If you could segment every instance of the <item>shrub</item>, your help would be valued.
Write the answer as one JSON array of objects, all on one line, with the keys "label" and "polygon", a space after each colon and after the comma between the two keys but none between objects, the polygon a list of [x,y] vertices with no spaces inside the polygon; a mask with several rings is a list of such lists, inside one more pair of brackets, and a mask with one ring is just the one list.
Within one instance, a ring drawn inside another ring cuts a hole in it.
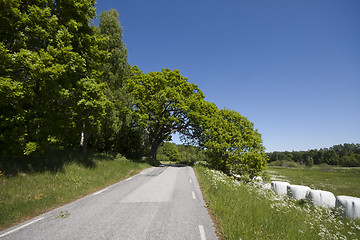
[{"label": "shrub", "polygon": [[292,161],[283,161],[282,164],[283,167],[290,167],[294,168],[298,167],[298,164]]}]

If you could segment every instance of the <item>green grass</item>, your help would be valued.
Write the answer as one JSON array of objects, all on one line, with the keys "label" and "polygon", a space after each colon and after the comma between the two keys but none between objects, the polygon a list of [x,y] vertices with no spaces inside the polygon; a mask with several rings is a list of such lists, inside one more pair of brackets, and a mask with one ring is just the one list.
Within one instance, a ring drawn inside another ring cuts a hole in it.
[{"label": "green grass", "polygon": [[306,167],[298,168],[269,167],[267,171],[268,175],[274,180],[281,180],[288,181],[292,184],[303,185],[308,186],[313,189],[317,189],[324,190],[332,192],[335,196],[344,195],[349,196],[360,197],[360,168],[344,168],[340,167],[320,166],[310,168]]},{"label": "green grass", "polygon": [[94,165],[89,168],[77,163],[70,163],[65,165],[61,171],[55,172],[46,171],[41,173],[20,173],[15,176],[11,177],[0,176],[0,229],[8,227],[18,222],[40,214],[58,206],[72,201],[95,191],[109,185],[136,174],[150,165],[143,163],[138,163],[127,160],[124,158],[115,159],[107,155],[95,155],[93,161]]},{"label": "green grass", "polygon": [[292,201],[276,195],[270,190],[263,189],[260,184],[254,183],[248,183],[236,181],[229,177],[219,172],[211,170],[197,164],[194,168],[197,174],[205,199],[219,226],[219,229],[224,239],[346,239],[353,239],[360,238],[360,221],[347,220],[337,217],[331,209],[315,208],[310,206],[305,203]]}]

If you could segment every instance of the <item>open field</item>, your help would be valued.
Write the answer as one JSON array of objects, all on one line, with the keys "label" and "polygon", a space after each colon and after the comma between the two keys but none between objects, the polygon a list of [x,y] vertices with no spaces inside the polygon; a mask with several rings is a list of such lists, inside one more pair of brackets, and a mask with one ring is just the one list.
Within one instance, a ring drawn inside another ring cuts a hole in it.
[{"label": "open field", "polygon": [[277,167],[268,167],[267,173],[271,178],[273,180],[287,181],[293,184],[309,186],[313,189],[325,190],[334,193],[335,196],[344,195],[349,196],[360,197],[360,168],[351,168],[323,166],[318,166],[314,167],[291,168]]},{"label": "open field", "polygon": [[336,215],[332,209],[314,208],[300,201],[293,201],[277,195],[271,190],[263,188],[261,184],[257,183],[248,183],[237,181],[230,177],[218,172],[196,164],[194,168],[197,174],[207,205],[214,216],[219,226],[219,229],[224,239],[360,239],[360,220],[349,220],[343,219]]},{"label": "open field", "polygon": [[93,161],[94,165],[90,167],[86,167],[78,163],[72,163],[65,165],[61,171],[55,172],[27,173],[20,173],[13,177],[0,176],[0,229],[7,227],[18,222],[40,214],[56,207],[72,201],[104,187],[136,174],[150,165],[143,163],[138,163],[127,160],[124,158],[115,159],[107,155],[95,155]]}]

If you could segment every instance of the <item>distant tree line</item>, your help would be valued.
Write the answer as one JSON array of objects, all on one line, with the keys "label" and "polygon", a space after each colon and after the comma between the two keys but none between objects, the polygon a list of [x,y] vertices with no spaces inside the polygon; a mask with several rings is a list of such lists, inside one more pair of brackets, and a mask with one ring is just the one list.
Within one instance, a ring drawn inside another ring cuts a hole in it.
[{"label": "distant tree line", "polygon": [[346,144],[335,145],[329,148],[323,148],[318,150],[314,149],[306,151],[297,151],[287,152],[289,151],[267,153],[268,157],[268,162],[274,164],[278,163],[280,165],[282,161],[291,161],[308,166],[324,164],[333,165],[338,165],[346,167],[360,167],[360,144],[350,144],[346,143]]},{"label": "distant tree line", "polygon": [[157,155],[158,160],[161,161],[177,163],[182,163],[191,165],[198,161],[203,161],[205,160],[205,156],[204,151],[197,147],[189,145],[178,145],[174,143],[166,142],[159,147]]},{"label": "distant tree line", "polygon": [[46,167],[52,163],[60,151],[78,150],[84,154],[90,151],[120,154],[132,159],[148,158],[151,162],[158,163],[157,155],[159,147],[165,142],[171,140],[172,133],[179,133],[183,142],[197,147],[178,147],[171,149],[169,144],[165,144],[162,154],[171,160],[200,157],[195,149],[202,149],[201,154],[212,167],[227,172],[245,173],[254,175],[263,170],[266,164],[266,157],[261,136],[250,121],[239,113],[229,109],[218,109],[214,103],[207,102],[204,95],[197,85],[191,83],[176,70],[163,69],[159,72],[144,73],[136,66],[130,66],[127,60],[128,52],[122,40],[123,33],[118,12],[113,9],[101,13],[99,26],[93,26],[92,22],[96,15],[95,0],[60,1],[50,0],[24,1],[11,0],[0,2],[0,22],[5,27],[0,27],[0,170],[6,170],[21,165],[32,167],[39,165]]}]

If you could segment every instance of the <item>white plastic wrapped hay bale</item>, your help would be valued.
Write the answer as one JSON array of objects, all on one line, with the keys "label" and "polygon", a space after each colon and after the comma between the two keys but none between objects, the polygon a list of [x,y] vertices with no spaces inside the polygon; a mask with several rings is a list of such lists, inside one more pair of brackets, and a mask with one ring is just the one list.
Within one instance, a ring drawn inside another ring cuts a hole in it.
[{"label": "white plastic wrapped hay bale", "polygon": [[338,196],[337,198],[336,196],[336,201],[335,206],[338,211],[342,213],[342,215],[348,218],[357,219],[355,218],[360,218],[360,198],[353,197],[347,196]]},{"label": "white plastic wrapped hay bale", "polygon": [[287,195],[287,186],[291,184],[287,183],[289,182],[287,182],[275,181],[271,182],[271,186],[275,193],[279,195]]},{"label": "white plastic wrapped hay bale", "polygon": [[311,191],[310,187],[299,185],[288,185],[287,188],[287,194],[289,197],[298,200],[307,198],[306,197],[307,193]]},{"label": "white plastic wrapped hay bale", "polygon": [[271,190],[272,188],[270,183],[266,183],[262,185],[262,188],[267,190]]},{"label": "white plastic wrapped hay bale", "polygon": [[333,208],[335,207],[335,203],[336,199],[333,193],[327,191],[319,190],[310,190],[307,195],[306,197],[309,203],[315,206],[318,206],[328,208],[330,207]]}]

